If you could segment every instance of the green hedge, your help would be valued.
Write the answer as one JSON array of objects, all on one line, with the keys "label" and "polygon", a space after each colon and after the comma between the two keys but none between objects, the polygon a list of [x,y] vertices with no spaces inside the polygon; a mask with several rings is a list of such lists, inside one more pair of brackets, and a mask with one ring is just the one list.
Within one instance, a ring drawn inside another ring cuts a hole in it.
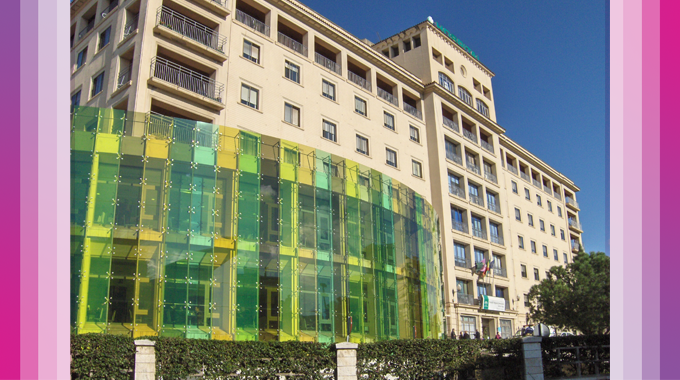
[{"label": "green hedge", "polygon": [[442,340],[421,339],[417,340],[395,340],[360,345],[357,354],[357,373],[365,379],[383,379],[388,375],[401,379],[517,379],[522,377],[522,348],[520,339],[488,340],[481,341],[469,340]]},{"label": "green hedge", "polygon": [[[610,335],[592,335],[590,336],[576,336],[543,338],[541,343],[544,373],[545,378],[553,378],[573,376],[577,375],[578,367],[577,361],[601,360],[596,363],[587,363],[581,364],[581,375],[593,375],[597,373],[606,374],[610,373],[610,352],[609,347],[610,341]],[[577,356],[576,350],[561,350],[561,354],[558,358],[558,349],[563,347],[590,347],[588,348],[580,348]]]},{"label": "green hedge", "polygon": [[101,334],[84,334],[80,335],[72,335],[70,348],[71,354],[71,379],[95,379],[128,380],[134,368],[134,343],[132,338],[125,336]]}]

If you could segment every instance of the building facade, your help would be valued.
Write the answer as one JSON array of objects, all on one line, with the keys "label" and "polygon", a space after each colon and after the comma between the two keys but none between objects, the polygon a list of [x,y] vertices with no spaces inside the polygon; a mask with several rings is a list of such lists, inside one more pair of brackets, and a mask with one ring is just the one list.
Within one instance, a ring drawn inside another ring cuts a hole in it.
[{"label": "building facade", "polygon": [[[72,320],[75,330],[238,339],[334,341],[350,336],[353,341],[438,336],[451,330],[511,335],[528,320],[524,296],[551,266],[567,263],[582,241],[574,183],[507,137],[496,121],[491,80],[494,74],[477,59],[475,54],[441,25],[431,19],[375,44],[358,39],[301,3],[291,0],[76,0],[71,3],[71,34],[73,130],[72,269]],[[94,173],[108,170],[114,175],[102,183]],[[480,262],[493,268],[483,273],[473,268]],[[91,264],[108,254],[100,263],[96,277]]]}]

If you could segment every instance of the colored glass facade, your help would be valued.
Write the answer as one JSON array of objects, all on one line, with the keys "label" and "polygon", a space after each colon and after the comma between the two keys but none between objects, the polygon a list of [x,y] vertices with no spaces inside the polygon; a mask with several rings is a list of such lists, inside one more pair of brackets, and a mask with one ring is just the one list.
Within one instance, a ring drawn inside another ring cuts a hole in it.
[{"label": "colored glass facade", "polygon": [[377,171],[323,151],[284,140],[232,128],[164,116],[76,106],[72,114],[71,155],[71,324],[75,332],[104,332],[136,336],[155,335],[228,340],[257,340],[346,341],[363,342],[400,338],[439,337],[443,331],[438,219],[431,205],[411,189]]}]

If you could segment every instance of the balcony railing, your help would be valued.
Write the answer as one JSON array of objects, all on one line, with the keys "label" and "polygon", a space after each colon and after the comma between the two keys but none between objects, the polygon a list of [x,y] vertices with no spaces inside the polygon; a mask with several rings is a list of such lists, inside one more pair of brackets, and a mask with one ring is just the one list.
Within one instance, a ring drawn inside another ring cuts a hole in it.
[{"label": "balcony railing", "polygon": [[499,204],[493,203],[488,203],[488,205],[487,205],[489,210],[499,214],[501,213]]},{"label": "balcony railing", "polygon": [[469,196],[471,202],[476,204],[482,207],[484,207],[484,198],[477,195],[470,194]]},{"label": "balcony railing", "polygon": [[393,94],[384,90],[383,89],[378,87],[377,89],[377,93],[379,97],[391,103],[396,106],[398,106],[398,102],[397,98],[393,96]]},{"label": "balcony railing", "polygon": [[482,148],[483,148],[488,151],[492,153],[494,153],[494,150],[493,145],[484,140],[481,140],[481,144]]},{"label": "balcony railing", "polygon": [[278,42],[283,45],[303,56],[307,57],[308,51],[307,47],[301,43],[282,33],[278,31]]},{"label": "balcony railing", "polygon": [[507,166],[508,170],[516,175],[518,175],[518,169],[515,167],[509,164]]},{"label": "balcony railing", "polygon": [[117,88],[120,88],[131,80],[131,64],[129,64],[124,67],[121,68],[118,78],[117,84]]},{"label": "balcony railing", "polygon": [[[506,277],[507,279],[507,273],[505,268],[493,268],[493,275],[495,276]],[[506,303],[507,305],[507,302]]]},{"label": "balcony railing", "polygon": [[562,198],[560,192],[556,190],[556,191],[553,192],[554,197],[558,199],[558,200],[562,200]]},{"label": "balcony railing", "polygon": [[458,293],[457,295],[458,303],[469,305],[473,305],[475,304],[475,300],[473,295],[467,294]]},{"label": "balcony railing", "polygon": [[403,104],[403,105],[406,112],[416,117],[417,118],[422,120],[422,113],[417,108],[410,105],[406,103]]},{"label": "balcony railing", "polygon": [[471,262],[469,259],[465,258],[455,257],[455,266],[465,268],[470,268],[472,267]]},{"label": "balcony railing", "polygon": [[128,20],[124,28],[124,32],[123,37],[124,38],[131,34],[138,29],[138,25],[139,15],[135,14]]},{"label": "balcony railing", "polygon": [[443,117],[443,125],[457,132],[459,132],[459,126],[457,121],[454,121],[450,119],[445,116],[441,116]]},{"label": "balcony railing", "polygon": [[446,157],[448,159],[460,165],[462,165],[462,158],[460,155],[452,154],[451,154],[447,152]]},{"label": "balcony railing", "polygon": [[457,221],[453,221],[453,229],[454,229],[461,232],[468,233],[468,225],[464,222]]},{"label": "balcony railing", "polygon": [[501,245],[505,244],[504,243],[503,237],[499,235],[495,235],[491,234],[490,237],[491,242]]},{"label": "balcony railing", "polygon": [[94,28],[95,22],[96,17],[93,17],[83,29],[79,32],[78,37],[79,40],[84,36],[90,31]]},{"label": "balcony railing", "polygon": [[464,199],[466,198],[465,192],[461,187],[457,186],[450,185],[449,188],[449,192],[454,195],[455,195]]},{"label": "balcony railing", "polygon": [[117,0],[112,0],[109,5],[105,10],[103,10],[101,14],[102,18],[104,18],[114,9],[118,6],[119,1]]},{"label": "balcony railing", "polygon": [[577,251],[580,249],[580,244],[576,241],[571,241],[571,246],[572,250]]},{"label": "balcony railing", "polygon": [[549,194],[550,194],[553,192],[549,189],[551,188],[545,185],[543,185],[543,187],[544,191],[548,193]]},{"label": "balcony railing", "polygon": [[532,179],[532,182],[534,186],[540,189],[541,189],[541,184],[538,180],[534,179]]},{"label": "balcony railing", "polygon": [[162,139],[168,139],[172,138],[172,130],[173,118],[152,111],[146,114],[147,129],[145,135],[150,136],[158,137]]},{"label": "balcony railing", "polygon": [[570,224],[568,225],[579,230],[582,230],[582,226],[581,225],[578,221],[571,219],[569,219],[568,223]]},{"label": "balcony railing", "polygon": [[151,76],[178,86],[202,96],[212,99],[222,103],[222,93],[224,89],[224,85],[208,77],[160,57],[154,57],[151,62]]},{"label": "balcony railing", "polygon": [[203,45],[218,51],[223,52],[227,39],[215,31],[163,5],[157,12],[157,25],[163,26]]},{"label": "balcony railing", "polygon": [[463,129],[463,136],[476,143],[477,143],[477,136],[473,133],[465,129]]},{"label": "balcony railing", "polygon": [[315,54],[315,62],[320,65],[328,69],[329,70],[341,75],[341,66],[333,60],[330,59],[324,56],[317,52]]},{"label": "balcony railing", "polygon": [[268,37],[270,36],[270,27],[264,23],[258,20],[244,12],[238,9],[236,11],[236,20],[240,22],[254,30]]},{"label": "balcony railing", "polygon": [[364,78],[357,74],[353,72],[348,70],[348,79],[359,86],[367,90],[368,91],[372,91],[372,88],[371,83]]},{"label": "balcony railing", "polygon": [[565,197],[565,200],[566,204],[570,205],[579,209],[578,204],[573,198],[569,197]]},{"label": "balcony railing", "polygon": [[521,178],[527,181],[528,182],[532,181],[531,180],[528,174],[524,173],[525,172],[520,172],[520,174]]},{"label": "balcony railing", "polygon": [[479,166],[476,165],[472,162],[468,160],[467,159],[466,164],[467,168],[473,172],[479,175],[481,175],[481,172]]},{"label": "balcony railing", "polygon": [[486,179],[492,182],[497,184],[498,183],[496,175],[495,175],[492,173],[487,171],[486,170],[484,174]]},{"label": "balcony railing", "polygon": [[472,228],[473,234],[474,236],[480,238],[485,239],[487,238],[486,231],[482,229],[479,229],[474,227]]}]

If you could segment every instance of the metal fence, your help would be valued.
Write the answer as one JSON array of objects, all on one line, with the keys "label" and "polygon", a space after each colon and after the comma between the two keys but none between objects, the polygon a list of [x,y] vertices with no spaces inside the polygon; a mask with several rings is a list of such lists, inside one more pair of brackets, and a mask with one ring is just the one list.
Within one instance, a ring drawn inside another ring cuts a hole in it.
[{"label": "metal fence", "polygon": [[282,33],[278,31],[278,42],[292,50],[306,57],[307,55],[307,47],[301,43]]},{"label": "metal fence", "polygon": [[132,64],[130,63],[122,67],[119,73],[117,83],[117,88],[120,88],[131,80],[131,68]]},{"label": "metal fence", "polygon": [[476,143],[477,143],[477,136],[473,133],[472,132],[465,129],[463,129],[463,135],[470,140]]},{"label": "metal fence", "polygon": [[161,6],[157,12],[157,19],[156,24],[165,27],[201,44],[218,51],[224,52],[224,47],[227,41],[226,37],[221,35],[214,30],[175,11],[165,6]]},{"label": "metal fence", "polygon": [[417,118],[422,120],[422,113],[417,108],[410,105],[406,103],[403,104],[403,105],[406,112],[416,117]]},{"label": "metal fence", "polygon": [[338,74],[341,74],[341,66],[333,60],[324,56],[317,52],[315,52],[315,62],[320,65]]},{"label": "metal fence", "polygon": [[147,114],[146,119],[147,129],[145,134],[149,137],[155,137],[163,139],[170,139],[172,136],[172,124],[174,119],[170,117],[152,111]]},{"label": "metal fence", "polygon": [[371,83],[364,78],[357,74],[353,72],[348,70],[348,79],[354,83],[365,89],[369,91],[373,90],[372,89]]},{"label": "metal fence", "polygon": [[483,148],[488,151],[492,153],[494,153],[494,149],[492,144],[488,143],[487,141],[481,140],[481,144],[482,148]]},{"label": "metal fence", "polygon": [[452,221],[453,229],[466,233],[468,233],[468,226],[466,223],[458,221]]},{"label": "metal fence", "polygon": [[124,34],[123,36],[124,38],[131,34],[138,29],[138,26],[139,14],[134,14],[133,16],[129,18],[124,28]]},{"label": "metal fence", "polygon": [[483,197],[476,195],[470,194],[469,196],[471,202],[483,207],[484,207],[484,201]]},{"label": "metal fence", "polygon": [[224,89],[224,85],[208,77],[177,64],[161,57],[154,57],[151,61],[151,76],[173,84],[190,91],[220,102],[222,101],[222,93]]},{"label": "metal fence", "polygon": [[269,37],[270,35],[270,27],[264,23],[247,14],[237,8],[236,13],[236,20],[244,24],[254,30]]},{"label": "metal fence", "polygon": [[457,132],[459,132],[459,126],[457,121],[454,121],[444,116],[442,116],[443,118],[443,125]]},{"label": "metal fence", "polygon": [[485,172],[485,178],[490,181],[497,184],[498,183],[496,175],[493,174],[493,173],[486,171]]},{"label": "metal fence", "polygon": [[398,102],[396,98],[396,97],[393,96],[393,94],[380,88],[377,88],[377,92],[378,96],[391,103],[395,105],[396,106],[398,106]]},{"label": "metal fence", "polygon": [[479,166],[468,160],[466,163],[468,165],[466,165],[468,169],[477,174],[480,175],[481,173]]},{"label": "metal fence", "polygon": [[452,194],[465,199],[466,197],[464,189],[460,188],[462,187],[451,185],[449,185],[449,192]]}]

